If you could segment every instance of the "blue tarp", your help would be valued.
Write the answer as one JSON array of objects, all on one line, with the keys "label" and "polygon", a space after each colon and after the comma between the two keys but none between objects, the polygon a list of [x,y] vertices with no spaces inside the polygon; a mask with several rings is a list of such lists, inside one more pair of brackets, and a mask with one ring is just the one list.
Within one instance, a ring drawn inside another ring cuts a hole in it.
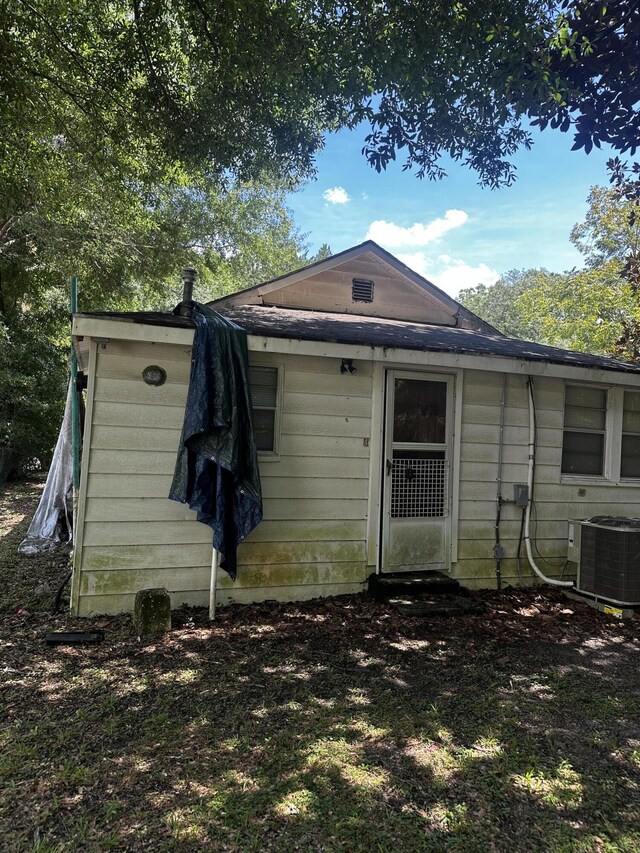
[{"label": "blue tarp", "polygon": [[236,556],[237,545],[262,521],[262,499],[256,447],[252,423],[247,340],[243,329],[206,306],[193,302],[193,318],[196,328],[193,347],[190,381],[181,440],[169,498],[184,503],[197,512],[197,519],[213,529],[213,547],[220,552],[220,566],[235,580],[237,563]]}]

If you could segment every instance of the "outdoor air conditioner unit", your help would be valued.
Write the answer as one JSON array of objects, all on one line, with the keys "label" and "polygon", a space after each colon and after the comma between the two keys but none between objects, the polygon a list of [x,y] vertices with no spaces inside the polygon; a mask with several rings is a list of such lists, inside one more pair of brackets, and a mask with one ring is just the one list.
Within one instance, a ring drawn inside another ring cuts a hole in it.
[{"label": "outdoor air conditioner unit", "polygon": [[576,590],[596,599],[623,606],[640,606],[640,519],[605,516],[597,516],[581,521],[569,520],[569,537],[568,558],[578,564]]}]

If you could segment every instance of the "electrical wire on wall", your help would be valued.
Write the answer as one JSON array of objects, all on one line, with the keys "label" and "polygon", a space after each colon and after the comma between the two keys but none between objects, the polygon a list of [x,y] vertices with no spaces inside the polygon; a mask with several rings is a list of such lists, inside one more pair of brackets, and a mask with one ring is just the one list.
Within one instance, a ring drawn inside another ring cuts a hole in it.
[{"label": "electrical wire on wall", "polygon": [[[536,563],[533,557],[531,535],[531,516],[533,507],[534,495],[536,451],[537,431],[537,421],[532,377],[528,377],[527,381],[529,402],[529,444],[528,473],[528,499],[524,514],[524,540],[528,561],[535,574],[544,582],[554,586],[571,587],[575,586],[572,581],[563,581],[545,576]],[[520,551],[519,543],[518,558]]]}]

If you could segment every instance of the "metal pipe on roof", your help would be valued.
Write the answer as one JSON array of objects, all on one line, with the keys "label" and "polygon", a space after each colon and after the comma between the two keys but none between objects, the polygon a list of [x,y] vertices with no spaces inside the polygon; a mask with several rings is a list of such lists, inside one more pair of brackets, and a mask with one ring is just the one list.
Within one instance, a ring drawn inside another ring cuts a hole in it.
[{"label": "metal pipe on roof", "polygon": [[182,301],[178,307],[177,312],[179,316],[190,317],[193,309],[193,292],[197,276],[197,270],[191,267],[185,267],[182,272],[183,290]]}]

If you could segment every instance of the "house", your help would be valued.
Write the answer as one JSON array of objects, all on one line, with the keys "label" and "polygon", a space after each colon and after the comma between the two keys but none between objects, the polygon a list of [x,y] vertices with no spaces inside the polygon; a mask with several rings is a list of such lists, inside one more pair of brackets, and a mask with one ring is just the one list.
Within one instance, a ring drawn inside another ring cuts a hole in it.
[{"label": "house", "polygon": [[[567,520],[603,514],[635,516],[640,498],[640,366],[506,338],[374,243],[367,242],[278,279],[217,300],[212,307],[248,331],[254,421],[264,502],[264,520],[238,549],[238,580],[217,572],[216,603],[306,599],[362,590],[370,573],[436,568],[475,588],[534,581],[521,531],[527,513],[530,548],[548,576],[567,576]],[[88,390],[71,605],[73,613],[84,615],[130,611],[138,589],[160,586],[170,590],[173,606],[209,604],[212,560],[211,533],[186,506],[167,500],[181,431],[190,368],[193,327],[187,319],[169,314],[76,314],[73,325],[77,351],[87,377]]]}]

